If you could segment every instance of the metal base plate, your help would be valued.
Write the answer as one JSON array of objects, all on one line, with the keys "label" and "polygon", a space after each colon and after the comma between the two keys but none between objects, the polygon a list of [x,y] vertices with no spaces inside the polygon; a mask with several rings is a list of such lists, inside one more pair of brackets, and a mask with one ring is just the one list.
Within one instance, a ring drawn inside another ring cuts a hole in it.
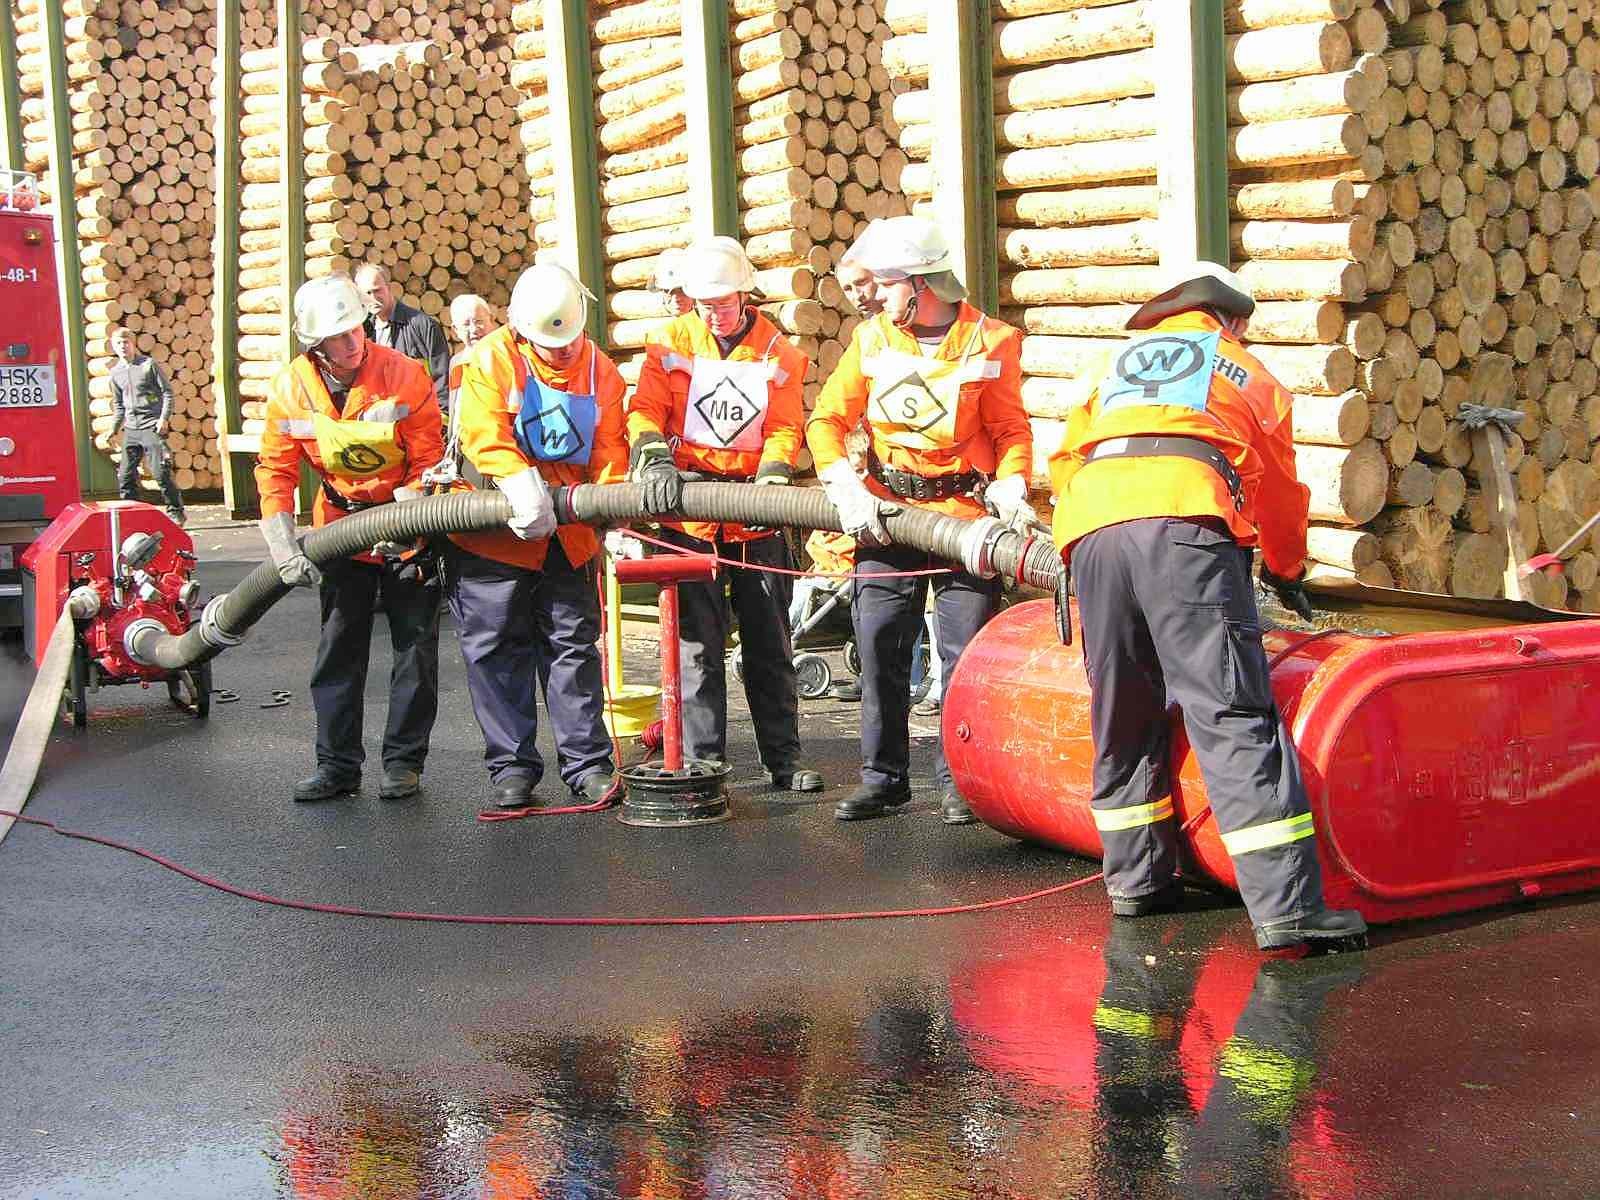
[{"label": "metal base plate", "polygon": [[624,792],[617,818],[622,824],[645,827],[677,827],[715,824],[730,820],[732,815],[726,784],[733,768],[726,763],[690,759],[678,772],[669,772],[654,764],[635,766],[621,771]]}]

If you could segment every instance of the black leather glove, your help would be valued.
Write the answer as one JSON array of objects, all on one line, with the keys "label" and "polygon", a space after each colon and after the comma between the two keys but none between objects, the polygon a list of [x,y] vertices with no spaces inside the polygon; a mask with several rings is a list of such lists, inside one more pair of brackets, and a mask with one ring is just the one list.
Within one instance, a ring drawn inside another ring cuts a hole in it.
[{"label": "black leather glove", "polygon": [[1270,589],[1285,608],[1293,612],[1310,624],[1315,620],[1315,611],[1301,578],[1289,579],[1277,575],[1263,564],[1259,573],[1262,584]]},{"label": "black leather glove", "polygon": [[652,515],[676,511],[680,506],[683,498],[684,478],[670,459],[658,458],[648,463],[639,473],[639,480],[643,488],[643,502],[645,510]]}]

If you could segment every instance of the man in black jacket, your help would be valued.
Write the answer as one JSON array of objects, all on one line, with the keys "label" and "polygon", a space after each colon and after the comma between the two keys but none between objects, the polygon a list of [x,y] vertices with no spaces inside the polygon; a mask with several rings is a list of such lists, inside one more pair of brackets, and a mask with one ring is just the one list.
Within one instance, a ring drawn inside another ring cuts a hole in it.
[{"label": "man in black jacket", "polygon": [[379,345],[395,349],[425,365],[433,381],[441,410],[447,409],[450,350],[442,327],[436,319],[399,301],[386,269],[382,265],[367,263],[357,269],[354,280],[370,314],[365,324],[367,336]]}]

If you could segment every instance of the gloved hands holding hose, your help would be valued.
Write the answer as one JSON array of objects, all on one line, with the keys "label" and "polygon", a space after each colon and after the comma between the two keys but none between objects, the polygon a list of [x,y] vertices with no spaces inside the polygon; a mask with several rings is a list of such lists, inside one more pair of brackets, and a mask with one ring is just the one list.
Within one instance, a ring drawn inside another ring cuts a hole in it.
[{"label": "gloved hands holding hose", "polygon": [[633,444],[630,466],[630,477],[643,486],[643,505],[646,512],[653,515],[674,511],[682,505],[684,479],[674,463],[671,448],[659,434],[645,434]]},{"label": "gloved hands holding hose", "polygon": [[293,514],[284,512],[263,517],[258,524],[281,582],[290,587],[310,587],[318,585],[322,578],[321,573],[304,553],[295,535],[295,523]]},{"label": "gloved hands holding hose", "polygon": [[844,532],[854,538],[862,546],[875,547],[888,545],[891,541],[884,519],[901,511],[899,506],[884,500],[871,493],[846,459],[841,458],[819,473],[828,498],[837,509]]},{"label": "gloved hands holding hose", "polygon": [[[381,541],[373,546],[372,550],[375,555],[386,559],[399,558],[408,552],[411,547],[407,544],[391,541]],[[418,490],[403,486],[394,488],[393,503],[402,503],[421,498],[423,494]]]},{"label": "gloved hands holding hose", "polygon": [[512,514],[507,523],[515,535],[522,540],[534,541],[548,537],[555,532],[557,524],[552,495],[537,468],[531,467],[515,474],[497,479],[497,486],[511,504]]},{"label": "gloved hands holding hose", "polygon": [[991,513],[1011,530],[1025,534],[1039,525],[1036,514],[1028,500],[1028,487],[1026,475],[1019,473],[990,481],[984,492],[984,503]]},{"label": "gloved hands holding hose", "polygon": [[1259,572],[1261,583],[1272,591],[1282,605],[1309,623],[1315,621],[1315,611],[1303,582],[1303,569],[1292,579],[1277,575],[1263,563]]}]

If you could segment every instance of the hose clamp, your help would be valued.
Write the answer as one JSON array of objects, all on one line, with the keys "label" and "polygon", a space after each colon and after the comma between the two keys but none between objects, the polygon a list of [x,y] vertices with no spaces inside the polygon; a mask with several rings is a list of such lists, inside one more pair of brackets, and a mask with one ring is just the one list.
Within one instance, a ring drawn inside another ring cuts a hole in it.
[{"label": "hose clamp", "polygon": [[244,637],[227,632],[219,625],[218,614],[222,603],[226,598],[225,594],[211,598],[204,608],[199,625],[199,632],[202,639],[207,645],[217,649],[225,649],[240,644]]},{"label": "hose clamp", "polygon": [[1007,526],[993,517],[985,517],[974,519],[961,537],[961,558],[964,569],[970,574],[979,578],[993,578],[997,573],[994,563],[994,551],[1002,535],[1008,532]]},{"label": "hose clamp", "polygon": [[130,660],[142,666],[153,666],[158,665],[137,650],[137,642],[143,634],[152,633],[159,636],[168,634],[166,627],[158,621],[148,617],[141,617],[129,623],[123,633],[123,647]]}]

